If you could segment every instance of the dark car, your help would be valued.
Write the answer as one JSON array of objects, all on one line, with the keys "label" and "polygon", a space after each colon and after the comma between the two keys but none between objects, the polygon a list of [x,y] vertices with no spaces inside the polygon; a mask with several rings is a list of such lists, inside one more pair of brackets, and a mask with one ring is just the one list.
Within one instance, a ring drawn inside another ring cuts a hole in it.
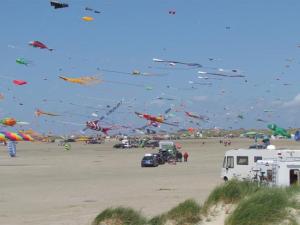
[{"label": "dark car", "polygon": [[249,149],[264,149],[267,147],[265,145],[259,144],[253,144],[255,145],[251,145],[250,144]]},{"label": "dark car", "polygon": [[123,143],[118,143],[114,145],[113,148],[125,148]]},{"label": "dark car", "polygon": [[157,160],[160,165],[165,163],[165,161],[162,155],[163,154],[157,153],[153,153],[152,155],[156,157]]},{"label": "dark car", "polygon": [[149,166],[153,167],[157,167],[159,164],[157,159],[154,155],[150,154],[152,155],[145,155],[142,159],[141,163],[141,167],[149,167]]},{"label": "dark car", "polygon": [[159,142],[155,140],[150,141],[146,142],[144,147],[153,147],[151,148],[159,147]]}]

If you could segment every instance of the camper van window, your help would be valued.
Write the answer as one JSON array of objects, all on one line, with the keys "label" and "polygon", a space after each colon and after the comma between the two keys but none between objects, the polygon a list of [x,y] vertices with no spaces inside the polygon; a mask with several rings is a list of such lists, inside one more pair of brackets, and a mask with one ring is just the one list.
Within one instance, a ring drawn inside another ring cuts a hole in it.
[{"label": "camper van window", "polygon": [[225,155],[223,162],[223,168],[227,167],[226,166],[226,157]]},{"label": "camper van window", "polygon": [[232,156],[228,156],[227,159],[227,168],[234,168],[234,157]]},{"label": "camper van window", "polygon": [[248,156],[237,156],[237,165],[248,165]]},{"label": "camper van window", "polygon": [[262,157],[260,156],[254,156],[254,162],[257,162],[258,160],[262,160]]}]

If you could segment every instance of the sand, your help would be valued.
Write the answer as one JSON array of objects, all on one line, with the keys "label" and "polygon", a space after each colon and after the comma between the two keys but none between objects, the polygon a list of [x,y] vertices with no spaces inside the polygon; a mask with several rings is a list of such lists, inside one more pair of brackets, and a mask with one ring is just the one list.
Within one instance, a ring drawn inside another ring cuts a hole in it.
[{"label": "sand", "polygon": [[[119,150],[111,148],[115,142],[109,142],[99,145],[87,145],[80,143],[72,143],[71,151],[66,151],[55,143],[18,143],[17,148],[17,158],[9,158],[5,146],[0,146],[0,224],[7,225],[18,225],[22,224],[39,225],[89,225],[97,214],[107,207],[128,206],[140,211],[149,218],[164,212],[181,202],[189,198],[193,198],[201,204],[214,187],[222,182],[220,172],[225,150],[233,148],[246,147],[252,142],[251,140],[233,139],[230,148],[219,144],[217,139],[206,139],[204,145],[201,140],[178,140],[183,147],[183,151],[188,151],[190,155],[189,161],[185,163],[177,163],[177,165],[163,165],[156,168],[140,168],[140,161],[145,152],[157,152],[149,148],[141,149]],[[298,143],[291,141],[276,141],[275,144],[280,147],[285,146],[293,148],[297,148]]]}]

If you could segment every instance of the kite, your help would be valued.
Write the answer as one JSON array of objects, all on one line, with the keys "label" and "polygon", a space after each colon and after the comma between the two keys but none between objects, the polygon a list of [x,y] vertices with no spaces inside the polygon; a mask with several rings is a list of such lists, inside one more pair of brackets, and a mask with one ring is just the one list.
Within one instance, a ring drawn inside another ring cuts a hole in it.
[{"label": "kite", "polygon": [[13,126],[17,123],[16,119],[12,118],[5,118],[1,120],[0,119],[0,123],[5,126]]},{"label": "kite", "polygon": [[0,134],[0,141],[7,141],[5,140],[14,141],[33,141],[34,139],[28,134],[23,133],[19,132],[18,133],[12,132],[7,132],[1,131]]},{"label": "kite", "polygon": [[240,119],[244,119],[244,116],[240,114],[241,115],[236,116]]},{"label": "kite", "polygon": [[29,61],[24,58],[17,58],[16,61],[17,64],[25,65],[26,66],[30,64],[30,61]]},{"label": "kite", "polygon": [[268,124],[267,127],[271,130],[273,131],[273,135],[275,136],[280,135],[287,138],[291,138],[291,135],[283,128],[278,127],[276,124]]},{"label": "kite", "polygon": [[192,67],[204,67],[201,64],[197,63],[190,63],[177,61],[167,60],[166,60],[154,58],[153,59],[154,62],[163,63],[168,63],[170,65],[175,66],[177,64],[184,65]]},{"label": "kite", "polygon": [[53,49],[48,48],[46,45],[41,42],[37,41],[32,41],[28,43],[30,44],[29,45],[36,48],[44,49],[48,49],[49,51],[53,51]]},{"label": "kite", "polygon": [[100,11],[92,9],[93,8],[86,7],[85,10],[94,12],[95,13],[100,13]]},{"label": "kite", "polygon": [[171,15],[175,15],[176,13],[176,11],[174,10],[170,10],[168,13]]},{"label": "kite", "polygon": [[85,16],[86,17],[82,17],[82,20],[89,22],[94,20],[94,18],[93,17]]},{"label": "kite", "polygon": [[131,72],[125,72],[112,70],[100,69],[98,67],[98,70],[105,72],[109,72],[113,73],[124,74],[136,76],[164,76],[165,74],[150,73],[142,72],[138,70],[134,70]]},{"label": "kite", "polygon": [[[198,71],[199,74],[207,74],[215,76],[229,77],[234,78],[242,78],[246,76],[239,74],[235,74],[229,75],[231,74],[218,73],[208,72],[202,71]],[[232,70],[232,72],[236,72],[236,70]]]},{"label": "kite", "polygon": [[266,121],[262,119],[259,118],[255,121],[266,123],[268,121]]},{"label": "kite", "polygon": [[206,116],[201,115],[197,115],[191,112],[185,112],[186,116],[188,116],[195,119],[204,120],[206,121],[210,119]]},{"label": "kite", "polygon": [[173,101],[177,99],[173,98],[170,98],[162,97],[157,97],[156,99],[160,100],[164,100]]},{"label": "kite", "polygon": [[22,80],[13,80],[13,83],[17,85],[23,85],[27,84],[27,82]]},{"label": "kite", "polygon": [[38,109],[35,111],[35,115],[38,117],[42,115],[55,116],[60,116],[60,115],[52,113],[41,111],[43,110]]},{"label": "kite", "polygon": [[92,121],[87,121],[86,124],[86,128],[82,131],[86,131],[84,130],[89,129],[102,132],[103,133],[106,135],[108,135],[108,133],[107,132],[113,128],[111,127],[105,128],[100,126],[99,121],[100,120],[96,120]]},{"label": "kite", "polygon": [[172,108],[168,108],[167,111],[166,109],[164,113],[167,114],[170,112],[171,112]]},{"label": "kite", "polygon": [[149,91],[153,90],[153,87],[149,86],[145,86],[145,89]]},{"label": "kite", "polygon": [[275,111],[266,109],[262,111],[268,113],[274,112]]},{"label": "kite", "polygon": [[56,9],[65,8],[69,6],[67,3],[62,3],[58,1],[50,1],[50,5],[54,7],[54,9]]},{"label": "kite", "polygon": [[210,77],[204,76],[198,76],[199,79],[205,79],[206,80],[210,79],[219,80],[223,80],[219,78]]},{"label": "kite", "polygon": [[99,118],[100,121],[104,119],[106,117],[112,113],[122,105],[123,101],[118,102],[112,109],[111,109],[104,115]]},{"label": "kite", "polygon": [[83,77],[73,78],[61,76],[58,77],[62,79],[63,79],[63,80],[68,82],[75,83],[82,85],[96,84],[100,82],[101,82],[98,78],[91,76],[90,78],[89,76]]},{"label": "kite", "polygon": [[200,82],[189,81],[189,84],[193,84],[202,85],[212,85],[212,83],[210,82],[204,82],[200,83]]},{"label": "kite", "polygon": [[178,125],[173,123],[169,123],[165,122],[165,120],[163,116],[155,116],[148,114],[138,113],[140,112],[135,112],[135,114],[139,117],[144,119],[149,120],[149,124],[147,125],[151,125],[157,127],[158,127],[160,123],[173,126],[178,126]]}]

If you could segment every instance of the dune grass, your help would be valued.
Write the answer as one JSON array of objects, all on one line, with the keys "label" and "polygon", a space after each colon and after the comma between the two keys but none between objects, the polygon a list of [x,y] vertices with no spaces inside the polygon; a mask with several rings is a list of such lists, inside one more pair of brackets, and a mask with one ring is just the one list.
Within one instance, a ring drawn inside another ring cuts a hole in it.
[{"label": "dune grass", "polygon": [[295,206],[290,199],[289,195],[285,189],[273,188],[265,188],[243,200],[239,203],[237,207],[227,220],[225,225],[237,225],[235,224],[244,225],[250,225],[254,224],[259,225],[271,224],[275,224],[283,220],[289,220],[289,217],[287,209]]},{"label": "dune grass", "polygon": [[201,208],[199,204],[195,201],[191,199],[189,199],[179,204],[166,213],[159,216],[157,216],[153,218],[149,221],[149,225],[163,225],[168,221],[172,221],[172,224],[181,225],[191,225],[195,224],[200,221],[200,212]]},{"label": "dune grass", "polygon": [[214,205],[218,204],[219,202],[223,202],[226,204],[236,203],[246,196],[252,194],[256,192],[260,189],[257,185],[257,184],[245,181],[243,181],[231,180],[215,188],[211,193],[205,202],[202,208],[202,213],[206,214],[209,208]]},{"label": "dune grass", "polygon": [[110,208],[103,211],[95,218],[92,224],[93,225],[100,225],[101,223],[107,225],[143,225],[147,224],[147,222],[146,218],[141,215],[141,213],[134,210],[130,208],[119,207],[117,208]]},{"label": "dune grass", "polygon": [[100,213],[95,219],[92,225],[163,225],[167,224],[178,225],[194,225],[199,223],[201,216],[207,214],[209,208],[221,202],[227,204],[235,204],[236,208],[226,220],[225,225],[253,225],[282,224],[282,220],[286,224],[296,225],[297,223],[291,212],[293,211],[300,212],[300,201],[294,197],[300,194],[300,186],[295,186],[284,188],[272,188],[264,186],[259,186],[255,183],[232,180],[217,187],[213,190],[205,202],[202,208],[196,201],[189,199],[179,204],[167,212],[148,220],[138,212],[130,208],[126,208],[120,207],[107,209]]}]

